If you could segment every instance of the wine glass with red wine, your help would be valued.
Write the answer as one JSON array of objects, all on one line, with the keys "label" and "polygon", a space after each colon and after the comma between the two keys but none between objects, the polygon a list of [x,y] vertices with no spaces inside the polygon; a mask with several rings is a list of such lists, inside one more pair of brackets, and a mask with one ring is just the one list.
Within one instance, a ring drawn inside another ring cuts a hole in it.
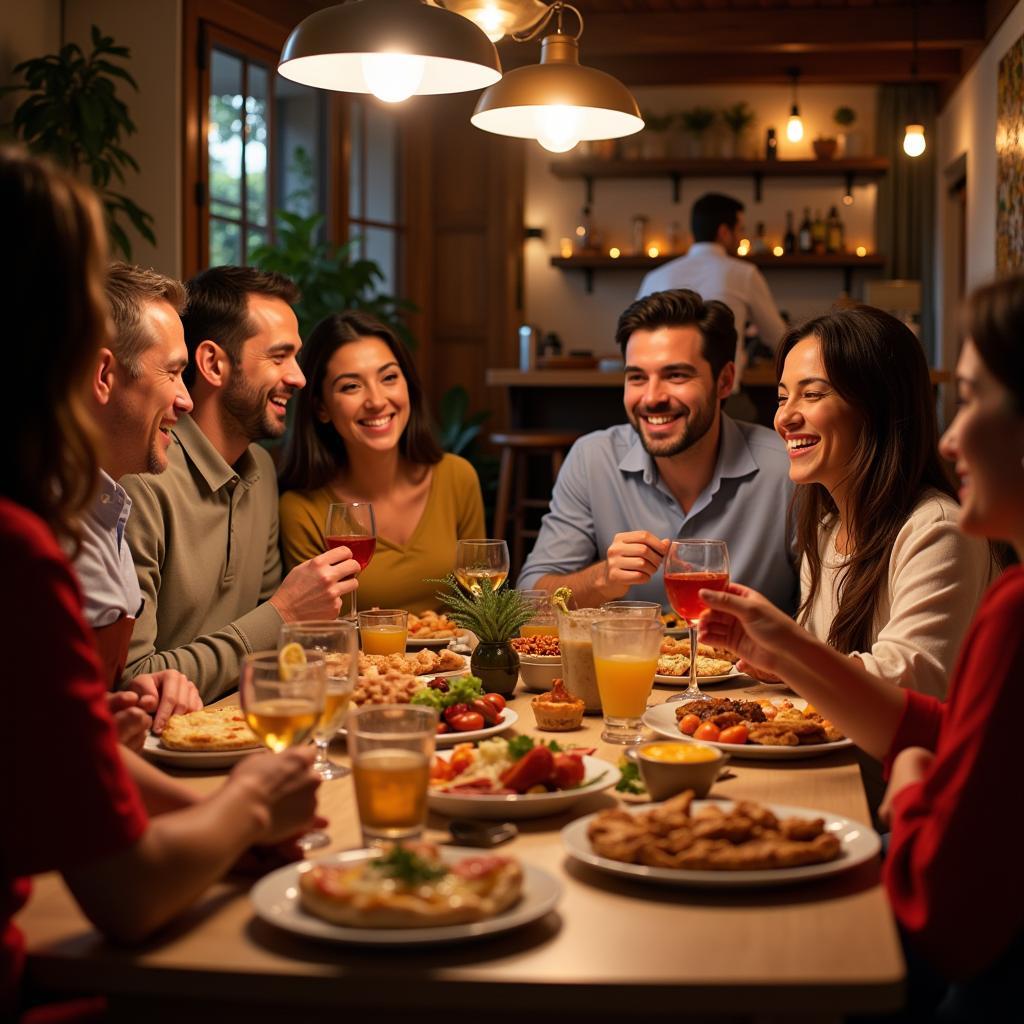
[{"label": "wine glass with red wine", "polygon": [[725,590],[729,582],[729,567],[727,547],[725,541],[696,539],[692,540],[677,540],[672,542],[665,562],[664,579],[667,596],[672,607],[679,617],[687,622],[689,631],[690,653],[689,683],[686,691],[669,697],[668,701],[689,700],[705,700],[709,698],[698,689],[696,669],[697,647],[697,623],[707,604],[699,596],[700,589]]},{"label": "wine glass with red wine", "polygon": [[[344,545],[352,551],[352,558],[359,563],[360,571],[365,570],[375,552],[376,538],[375,518],[372,504],[367,502],[338,502],[329,504],[326,520],[325,543],[328,550]],[[353,590],[351,615],[354,620],[357,610],[357,592]]]}]

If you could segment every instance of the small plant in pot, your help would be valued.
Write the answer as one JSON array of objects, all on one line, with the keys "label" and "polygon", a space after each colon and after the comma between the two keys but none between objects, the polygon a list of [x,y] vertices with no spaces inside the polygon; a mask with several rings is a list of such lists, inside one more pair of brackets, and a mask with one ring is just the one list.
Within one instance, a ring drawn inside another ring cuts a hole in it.
[{"label": "small plant in pot", "polygon": [[852,128],[857,119],[856,111],[847,106],[840,106],[834,111],[833,118],[839,130],[837,134],[838,138],[840,156],[859,156],[861,147],[860,140],[860,132]]},{"label": "small plant in pot", "polygon": [[493,589],[490,580],[480,580],[480,595],[466,594],[459,586],[454,576],[450,574],[443,580],[437,580],[443,589],[437,592],[437,597],[446,606],[449,615],[459,626],[475,633],[479,641],[471,656],[471,672],[483,681],[485,691],[511,696],[515,689],[519,672],[519,658],[510,641],[519,634],[519,629],[533,617],[534,611],[516,590],[509,588]]},{"label": "small plant in pot", "polygon": [[741,101],[731,106],[723,109],[721,113],[722,120],[729,130],[729,135],[726,140],[728,151],[722,154],[728,158],[739,158],[744,156],[744,137],[748,129],[755,119],[755,115],[753,111],[745,101]]},{"label": "small plant in pot", "polygon": [[680,123],[684,134],[689,141],[689,156],[695,158],[705,155],[705,138],[716,117],[715,111],[710,107],[697,106],[679,113]]}]

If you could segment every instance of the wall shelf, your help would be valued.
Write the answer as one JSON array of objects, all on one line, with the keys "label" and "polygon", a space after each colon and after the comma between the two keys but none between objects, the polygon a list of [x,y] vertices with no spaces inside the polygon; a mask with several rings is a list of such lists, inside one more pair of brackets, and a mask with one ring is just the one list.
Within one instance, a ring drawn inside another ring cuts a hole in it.
[{"label": "wall shelf", "polygon": [[[878,254],[869,254],[859,257],[851,253],[834,253],[819,255],[808,253],[790,253],[778,257],[768,254],[737,257],[761,267],[769,269],[815,271],[840,269],[844,274],[844,289],[849,293],[853,271],[857,269],[876,269],[885,266],[885,257]],[[574,255],[570,257],[552,256],[550,260],[551,265],[563,270],[581,270],[585,273],[587,293],[593,291],[593,273],[598,270],[632,271],[653,269],[677,257],[682,254],[665,254],[654,258],[641,255],[628,255],[615,258],[599,253]]]},{"label": "wall shelf", "polygon": [[888,173],[890,161],[881,157],[864,157],[827,160],[805,160],[669,159],[605,160],[593,158],[577,158],[551,162],[550,169],[554,176],[563,179],[582,178],[585,184],[587,204],[593,202],[593,182],[601,177],[609,179],[666,178],[672,182],[673,202],[679,202],[681,181],[687,178],[753,177],[756,201],[761,201],[763,178],[828,177],[844,179],[848,194],[852,189],[855,178],[877,179]]}]

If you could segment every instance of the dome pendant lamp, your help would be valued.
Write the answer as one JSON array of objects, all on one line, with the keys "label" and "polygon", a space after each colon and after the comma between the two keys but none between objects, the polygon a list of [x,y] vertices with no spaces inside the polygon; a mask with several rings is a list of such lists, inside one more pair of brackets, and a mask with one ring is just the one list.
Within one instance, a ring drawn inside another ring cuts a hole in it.
[{"label": "dome pendant lamp", "polygon": [[501,79],[501,67],[494,45],[477,25],[460,15],[416,0],[354,0],[313,13],[301,22],[287,38],[277,70],[285,78],[309,86],[343,92],[370,93],[387,102],[399,102],[411,96],[453,93],[485,88]]},{"label": "dome pendant lamp", "polygon": [[[583,30],[583,18],[575,7],[556,0],[535,25],[520,35],[512,36],[518,42],[526,42],[540,34],[552,17],[558,17],[556,30],[542,39],[540,63],[512,70],[482,94],[471,120],[476,127],[495,134],[536,140],[551,152],[567,152],[581,141],[624,137],[642,130],[644,124],[634,97],[621,82],[608,74],[579,64],[579,38]],[[563,10],[573,11],[579,22],[579,30],[574,36],[562,32]]]}]

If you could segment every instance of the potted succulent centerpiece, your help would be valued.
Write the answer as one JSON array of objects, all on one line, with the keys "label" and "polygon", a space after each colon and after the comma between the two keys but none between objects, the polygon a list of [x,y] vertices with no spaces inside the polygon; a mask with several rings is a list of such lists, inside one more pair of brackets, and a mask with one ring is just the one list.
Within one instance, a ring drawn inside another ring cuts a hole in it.
[{"label": "potted succulent centerpiece", "polygon": [[492,589],[491,580],[481,579],[479,595],[463,591],[452,574],[443,580],[437,580],[443,589],[437,592],[437,598],[447,607],[449,616],[461,627],[474,633],[479,641],[472,653],[470,666],[472,673],[483,681],[485,691],[510,696],[515,689],[519,671],[519,658],[510,641],[519,634],[519,629],[533,617],[534,611],[516,590],[509,588]]}]

